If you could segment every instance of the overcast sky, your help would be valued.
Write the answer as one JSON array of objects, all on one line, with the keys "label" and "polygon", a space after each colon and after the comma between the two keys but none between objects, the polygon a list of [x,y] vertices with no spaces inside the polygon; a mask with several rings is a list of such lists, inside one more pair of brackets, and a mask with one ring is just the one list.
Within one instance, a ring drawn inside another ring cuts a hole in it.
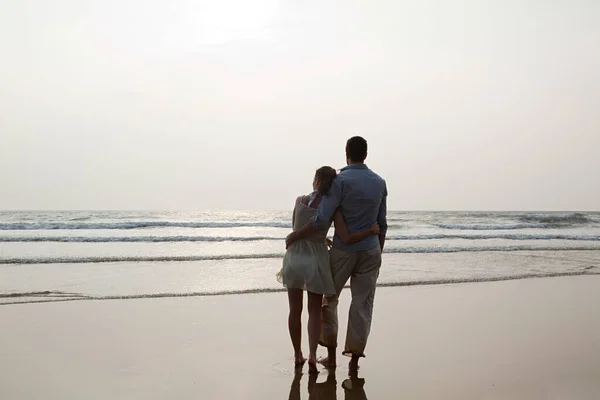
[{"label": "overcast sky", "polygon": [[251,0],[2,0],[0,7],[0,209],[289,209],[298,194],[310,191],[314,170],[321,165],[345,166],[344,141],[357,133],[369,141],[368,165],[388,181],[390,208],[400,210],[600,210],[600,0],[533,0],[337,1]]}]

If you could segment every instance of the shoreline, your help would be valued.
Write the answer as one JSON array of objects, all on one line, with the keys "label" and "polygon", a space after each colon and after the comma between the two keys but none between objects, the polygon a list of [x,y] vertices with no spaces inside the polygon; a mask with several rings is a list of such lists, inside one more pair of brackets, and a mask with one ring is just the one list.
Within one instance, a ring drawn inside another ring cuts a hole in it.
[{"label": "shoreline", "polygon": [[[0,299],[13,299],[46,297],[46,299],[26,301],[0,302],[1,306],[82,301],[128,300],[197,297],[226,296],[279,293],[287,292],[285,288],[263,288],[261,289],[250,289],[215,292],[164,293],[158,293],[116,296],[94,296],[75,293],[70,293],[51,290],[36,292],[0,294]],[[599,268],[594,266],[590,266],[579,272],[546,273],[480,278],[466,278],[397,282],[384,282],[376,284],[378,288],[450,285],[474,283],[485,283],[524,280],[587,276],[600,276],[600,272],[590,272],[590,270]],[[345,290],[349,289],[350,285],[346,283]]]},{"label": "shoreline", "polygon": [[[246,296],[212,296],[112,302],[104,301],[39,304],[28,307],[0,307],[3,328],[0,332],[0,397],[14,399],[43,398],[131,399],[194,398],[288,398],[291,392],[306,398],[309,387],[307,377],[295,378],[287,327],[287,299],[282,293],[263,293]],[[490,399],[598,399],[600,394],[600,276],[579,276],[550,279],[527,279],[477,284],[418,286],[378,289],[375,303],[373,327],[359,376],[357,392],[341,386],[347,378],[346,358],[339,355],[340,366],[331,377],[324,370],[312,385],[312,394],[318,389],[328,393],[326,398],[349,398]],[[345,331],[350,291],[344,290],[340,302],[340,341]],[[303,350],[307,349],[307,338],[303,336]]]}]

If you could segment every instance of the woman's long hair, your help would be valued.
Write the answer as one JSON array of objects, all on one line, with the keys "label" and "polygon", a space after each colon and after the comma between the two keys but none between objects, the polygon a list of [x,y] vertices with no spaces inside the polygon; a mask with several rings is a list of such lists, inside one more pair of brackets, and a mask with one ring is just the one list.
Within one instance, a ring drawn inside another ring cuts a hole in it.
[{"label": "woman's long hair", "polygon": [[316,170],[315,177],[317,181],[317,190],[320,194],[325,195],[328,193],[337,174],[336,170],[328,166],[324,166]]}]

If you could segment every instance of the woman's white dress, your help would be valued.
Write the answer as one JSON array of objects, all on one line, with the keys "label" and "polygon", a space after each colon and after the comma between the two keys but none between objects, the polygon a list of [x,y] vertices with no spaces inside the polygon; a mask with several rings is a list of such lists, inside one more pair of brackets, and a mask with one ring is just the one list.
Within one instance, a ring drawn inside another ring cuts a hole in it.
[{"label": "woman's white dress", "polygon": [[[289,289],[293,288],[305,290],[314,293],[328,295],[335,295],[335,289],[330,264],[328,249],[326,243],[326,237],[329,226],[326,230],[320,231],[312,236],[295,242],[287,250],[283,260],[283,267],[277,275],[277,280]],[[316,214],[317,210],[306,205],[300,201],[296,207],[295,212],[294,231],[298,230],[311,220],[312,217]]]}]

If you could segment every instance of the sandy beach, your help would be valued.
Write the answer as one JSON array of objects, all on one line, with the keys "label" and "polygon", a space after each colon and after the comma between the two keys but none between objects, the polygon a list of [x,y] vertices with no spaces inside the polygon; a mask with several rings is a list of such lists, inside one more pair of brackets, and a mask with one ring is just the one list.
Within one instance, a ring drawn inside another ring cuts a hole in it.
[{"label": "sandy beach", "polygon": [[[282,293],[151,299],[88,301],[0,306],[0,398],[5,399],[210,399],[233,398],[260,399],[294,399],[309,398],[398,399],[600,399],[600,276],[583,276],[493,282],[378,289],[372,334],[358,379],[348,380],[347,359],[340,357],[341,366],[329,376],[324,369],[314,382],[306,374],[296,377],[292,367],[291,347],[286,328],[287,297]],[[350,291],[344,291],[340,307],[347,309]]]}]

